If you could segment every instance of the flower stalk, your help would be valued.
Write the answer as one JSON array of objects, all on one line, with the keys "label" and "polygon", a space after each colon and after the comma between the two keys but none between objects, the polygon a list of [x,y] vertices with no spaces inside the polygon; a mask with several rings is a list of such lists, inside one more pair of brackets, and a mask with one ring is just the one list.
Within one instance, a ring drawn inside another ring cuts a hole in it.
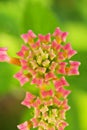
[{"label": "flower stalk", "polygon": [[[63,32],[58,28],[57,27],[53,34],[48,33],[47,35],[38,34],[38,36],[31,30],[29,30],[27,34],[20,35],[22,36],[20,37],[24,40],[25,44],[26,45],[22,45],[21,49],[17,54],[18,58],[12,58],[7,55],[7,48],[0,48],[0,62],[7,62],[16,65],[20,66],[20,71],[14,75],[14,79],[15,77],[20,83],[22,87],[26,82],[30,82],[31,80],[31,84],[35,84],[40,90],[40,92],[38,96],[34,95],[29,92],[26,92],[26,96],[22,104],[29,108],[34,108],[34,116],[30,121],[26,121],[23,123],[17,126],[19,130],[29,130],[32,128],[38,128],[38,130],[64,130],[64,128],[69,125],[68,124],[65,120],[66,120],[66,111],[70,109],[68,102],[67,96],[69,95],[71,91],[67,89],[65,89],[65,86],[69,86],[69,84],[66,80],[65,76],[78,75],[79,75],[79,71],[78,70],[80,63],[81,62],[69,60],[78,52],[74,50],[73,50],[70,43],[66,43],[66,38],[68,34],[67,32]],[[53,89],[49,87],[48,91],[45,86],[49,86],[50,82],[53,82]]]}]

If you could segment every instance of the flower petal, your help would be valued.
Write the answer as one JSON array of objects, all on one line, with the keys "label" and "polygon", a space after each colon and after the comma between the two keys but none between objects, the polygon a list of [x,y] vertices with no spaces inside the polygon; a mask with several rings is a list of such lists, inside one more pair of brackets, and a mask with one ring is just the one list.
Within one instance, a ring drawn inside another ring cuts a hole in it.
[{"label": "flower petal", "polygon": [[40,42],[50,42],[51,40],[50,36],[51,36],[49,32],[48,34],[44,36],[45,35],[39,34],[38,35]]},{"label": "flower petal", "polygon": [[18,129],[21,130],[29,130],[28,126],[28,122],[27,121],[17,126]]},{"label": "flower petal", "polygon": [[48,90],[50,91],[41,91],[41,96],[44,98],[49,97],[47,96],[52,97],[54,95],[53,90]]},{"label": "flower petal", "polygon": [[24,41],[26,43],[28,43],[29,40],[36,38],[36,35],[34,34],[32,30],[29,30],[27,34],[22,34],[21,37]]},{"label": "flower petal", "polygon": [[22,71],[19,72],[14,75],[14,78],[18,79],[22,87],[27,81],[28,83],[29,79],[29,78],[25,76],[22,72]]},{"label": "flower petal", "polygon": [[0,48],[0,62],[9,62],[10,60],[9,56],[7,54],[7,50],[9,49],[5,48]]},{"label": "flower petal", "polygon": [[29,108],[33,106],[33,102],[35,98],[36,97],[32,94],[28,92],[27,91],[25,99],[23,100],[21,104],[27,106]]}]

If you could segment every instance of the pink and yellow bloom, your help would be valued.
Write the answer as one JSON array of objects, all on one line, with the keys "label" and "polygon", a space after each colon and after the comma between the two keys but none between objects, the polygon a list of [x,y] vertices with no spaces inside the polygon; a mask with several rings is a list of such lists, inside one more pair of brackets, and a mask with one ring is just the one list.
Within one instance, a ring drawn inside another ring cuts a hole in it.
[{"label": "pink and yellow bloom", "polygon": [[[68,33],[67,32],[63,32],[58,28],[57,27],[53,34],[47,33],[49,34],[45,35],[40,34],[36,35],[32,30],[29,30],[28,33],[21,35],[21,37],[24,41],[26,45],[22,45],[21,49],[17,54],[17,58],[13,58],[8,56],[7,53],[7,48],[0,48],[0,62],[2,62],[6,61],[6,62],[20,66],[20,71],[13,76],[17,79],[18,79],[22,87],[26,82],[31,82],[31,84],[35,84],[40,90],[40,92],[38,96],[36,96],[28,92],[27,91],[26,96],[22,104],[28,107],[29,108],[33,107],[34,109],[34,116],[30,121],[26,121],[18,126],[18,130],[30,130],[30,128],[38,128],[38,130],[64,130],[64,129],[68,124],[65,120],[65,115],[67,110],[69,110],[68,101],[67,97],[70,93],[70,91],[66,89],[65,90],[65,86],[69,86],[69,83],[66,81],[65,76],[78,75],[79,75],[79,71],[78,70],[81,62],[69,60],[78,52],[74,50],[73,50],[70,43],[65,44]],[[44,86],[49,86],[50,81],[52,81],[55,88],[51,89],[47,90],[48,89]]]},{"label": "pink and yellow bloom", "polygon": [[[17,53],[18,57],[19,58],[12,58],[10,59],[10,63],[20,65],[21,69],[14,77],[18,79],[19,80],[21,85],[25,85],[23,84],[31,80],[31,84],[35,84],[39,87],[43,86],[43,84],[47,84],[51,79],[54,83],[55,80],[59,79],[60,75],[77,75],[79,74],[78,70],[80,63],[76,61],[69,61],[70,58],[77,53],[75,50],[73,50],[70,43],[68,43],[65,45],[61,44],[64,43],[66,40],[66,36],[69,34],[66,32],[62,32],[58,27],[52,35],[49,32],[48,34],[44,36],[45,35],[39,34],[37,37],[31,30],[26,34],[24,34],[21,36],[26,44],[27,45],[22,45],[22,46],[21,50]],[[9,58],[6,53],[6,48],[2,48],[0,52],[0,61],[8,61],[9,59]],[[26,71],[26,76],[25,73],[25,69]],[[69,60],[68,61],[68,62],[65,61]],[[21,71],[21,75],[20,73]],[[29,80],[28,79],[29,77]]]},{"label": "pink and yellow bloom", "polygon": [[[54,83],[55,80],[59,79],[60,75],[77,75],[79,74],[78,70],[80,63],[76,61],[69,61],[70,58],[77,53],[75,50],[73,50],[70,43],[68,43],[65,45],[61,44],[64,43],[66,40],[66,38],[68,34],[67,32],[63,32],[58,28],[57,27],[55,31],[52,35],[49,33],[46,35],[38,34],[38,36],[31,30],[29,30],[27,34],[25,34],[21,35],[21,36],[26,44],[22,46],[21,50],[17,53],[18,57],[19,58],[9,58],[7,54],[7,49],[5,48],[0,48],[0,61],[8,61],[11,63],[19,65],[21,67],[20,72],[17,73],[14,77],[18,79],[19,80],[21,85],[23,85],[31,79],[31,84],[35,84],[39,87],[43,86],[43,84],[47,84],[51,79]],[[26,76],[25,73],[25,69],[26,71]],[[68,60],[68,62],[65,61]],[[10,61],[8,60],[10,59]]]},{"label": "pink and yellow bloom", "polygon": [[[66,98],[66,91],[65,93],[62,91],[56,91],[58,92],[51,90],[46,91],[42,90],[40,93],[40,96],[37,97],[28,92],[27,91],[26,96],[23,102],[21,103],[24,105],[28,107],[29,108],[34,107],[34,116],[30,121],[32,122],[32,126],[33,128],[37,128],[37,126],[39,130],[50,130],[50,129],[54,130],[59,129],[59,130],[63,129],[68,125],[65,121],[66,117],[65,119],[65,114],[67,110],[69,110],[70,107],[68,105],[68,100]],[[67,93],[67,97],[69,95],[70,91]],[[62,101],[61,99],[62,97]]]}]

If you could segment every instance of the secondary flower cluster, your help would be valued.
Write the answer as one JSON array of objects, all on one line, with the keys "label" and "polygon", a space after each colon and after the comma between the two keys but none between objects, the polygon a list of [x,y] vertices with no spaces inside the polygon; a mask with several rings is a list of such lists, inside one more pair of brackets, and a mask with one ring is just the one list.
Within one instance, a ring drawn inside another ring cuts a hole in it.
[{"label": "secondary flower cluster", "polygon": [[[28,108],[33,107],[34,107],[34,116],[31,120],[32,124],[34,128],[37,127],[38,127],[39,130],[58,130],[56,129],[60,130],[65,128],[68,124],[64,121],[65,117],[65,113],[69,108],[68,104],[67,103],[67,98],[66,100],[67,95],[71,92],[66,90],[65,89],[64,93],[58,91],[54,92],[53,90],[49,90],[49,91],[42,90],[40,93],[40,97],[37,97],[33,95],[32,94],[27,92],[26,95],[26,96],[23,102],[21,103],[24,105],[28,107]],[[27,122],[23,123],[24,124],[18,126],[18,128],[22,130],[23,129],[27,129],[29,130],[29,127],[28,122]],[[63,100],[60,99],[63,98]],[[59,95],[61,96],[58,96]]]},{"label": "secondary flower cluster", "polygon": [[[64,86],[69,86],[69,85],[65,78],[66,75],[70,76],[73,75],[78,75],[79,73],[78,69],[81,62],[73,61],[68,60],[77,53],[75,50],[73,50],[70,43],[64,44],[66,40],[66,38],[68,34],[67,32],[63,32],[59,29],[61,28],[56,28],[55,32],[52,34],[49,33],[46,35],[39,34],[38,36],[31,31],[33,30],[29,30],[27,34],[24,34],[21,36],[26,44],[22,46],[21,50],[17,53],[18,57],[19,58],[12,58],[7,55],[7,48],[0,48],[0,61],[2,62],[6,61],[13,64],[18,65],[21,67],[20,71],[16,74],[13,76],[20,81],[21,86],[22,86],[27,82],[31,82],[31,84],[36,84],[36,85],[40,90],[40,95],[36,96],[28,92],[26,93],[26,97],[22,103],[24,105],[30,108],[30,107],[34,107],[34,117],[29,121],[27,121],[17,127],[21,130],[28,130],[33,127],[34,128],[38,127],[39,130],[64,130],[64,128],[68,125],[65,121],[65,114],[68,109],[69,109],[67,97],[69,95],[70,91],[65,89]],[[46,90],[46,86],[48,85],[49,86],[50,81],[52,81],[54,85],[53,89]]]}]

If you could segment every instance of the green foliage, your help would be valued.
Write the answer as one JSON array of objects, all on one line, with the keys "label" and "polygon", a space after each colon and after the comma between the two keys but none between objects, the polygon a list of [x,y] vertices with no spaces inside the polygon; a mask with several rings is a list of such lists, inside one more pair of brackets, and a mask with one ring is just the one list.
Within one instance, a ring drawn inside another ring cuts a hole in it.
[{"label": "green foliage", "polygon": [[35,32],[37,33],[41,33],[45,34],[49,32],[53,32],[54,28],[59,25],[59,22],[58,22],[56,17],[54,16],[52,11],[50,11],[52,10],[42,5],[42,3],[38,2],[34,2],[31,0],[30,0],[26,2],[24,10],[23,19],[23,26],[24,30],[22,31],[27,32],[27,30],[31,29]]},{"label": "green foliage", "polygon": [[[0,14],[0,32],[5,32],[12,35],[13,34],[14,35],[18,35],[18,29],[17,24],[14,18],[10,18],[12,17],[5,15],[7,14],[1,13]],[[15,29],[14,30],[14,28],[15,28]]]}]

